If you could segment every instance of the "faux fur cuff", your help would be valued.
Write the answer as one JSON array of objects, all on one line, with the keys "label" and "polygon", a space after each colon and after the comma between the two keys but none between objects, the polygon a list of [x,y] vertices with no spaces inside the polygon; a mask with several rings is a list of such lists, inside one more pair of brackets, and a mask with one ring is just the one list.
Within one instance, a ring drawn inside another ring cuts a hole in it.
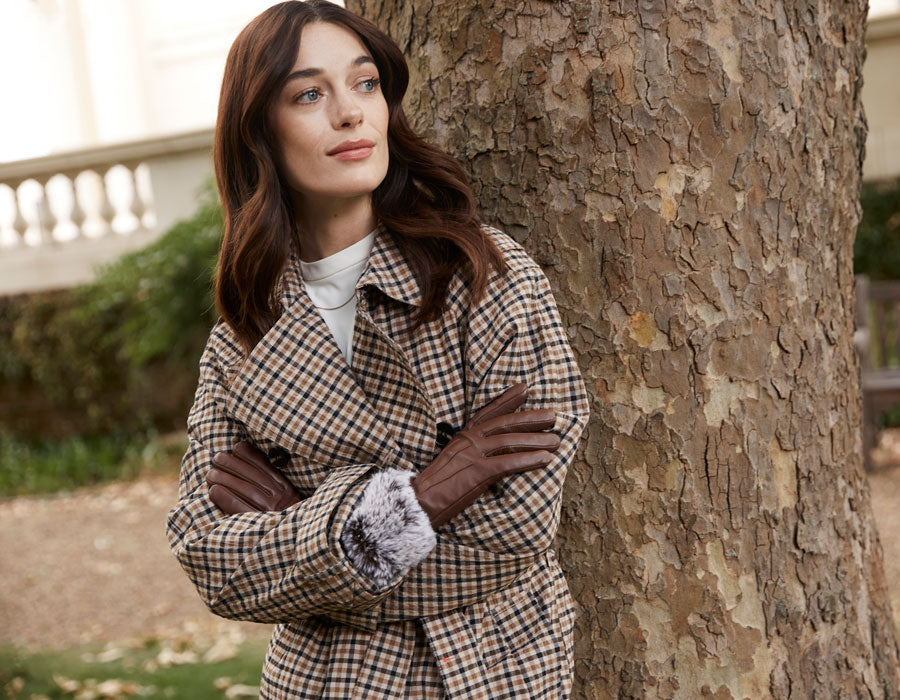
[{"label": "faux fur cuff", "polygon": [[381,588],[423,559],[436,546],[436,536],[427,515],[421,507],[410,483],[412,471],[393,468],[374,473],[365,489],[360,501],[350,516],[341,535],[341,541],[346,552],[358,569],[375,581]]}]

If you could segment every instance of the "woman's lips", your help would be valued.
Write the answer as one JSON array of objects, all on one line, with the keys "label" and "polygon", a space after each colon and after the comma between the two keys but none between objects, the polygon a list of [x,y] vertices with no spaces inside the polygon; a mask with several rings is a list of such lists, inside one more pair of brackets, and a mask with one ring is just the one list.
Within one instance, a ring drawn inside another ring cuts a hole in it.
[{"label": "woman's lips", "polygon": [[342,160],[358,160],[366,158],[371,155],[375,147],[367,146],[369,147],[364,147],[347,150],[332,154],[332,157]]}]

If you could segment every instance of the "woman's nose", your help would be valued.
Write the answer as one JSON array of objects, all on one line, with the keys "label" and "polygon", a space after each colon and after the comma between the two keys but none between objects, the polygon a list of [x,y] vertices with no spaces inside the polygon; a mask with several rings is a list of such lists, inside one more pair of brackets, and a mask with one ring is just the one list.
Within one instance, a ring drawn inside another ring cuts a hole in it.
[{"label": "woman's nose", "polygon": [[347,93],[341,92],[336,102],[335,109],[335,117],[337,125],[341,128],[345,128],[349,126],[355,126],[362,120],[363,112],[361,108],[354,99],[352,95]]}]

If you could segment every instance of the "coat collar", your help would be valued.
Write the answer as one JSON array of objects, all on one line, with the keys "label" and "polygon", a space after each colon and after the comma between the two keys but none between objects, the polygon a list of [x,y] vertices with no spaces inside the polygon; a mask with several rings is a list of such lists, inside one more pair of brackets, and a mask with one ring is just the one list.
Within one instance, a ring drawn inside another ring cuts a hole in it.
[{"label": "coat collar", "polygon": [[[395,300],[417,307],[422,304],[422,293],[413,271],[390,232],[379,222],[376,228],[373,244],[366,267],[356,284],[356,291],[371,284]],[[280,282],[280,300],[285,310],[301,298],[303,288],[299,256],[293,245]]]},{"label": "coat collar", "polygon": [[[433,439],[434,407],[412,365],[398,344],[369,316],[365,303],[357,307],[353,369],[348,365],[329,328],[307,294],[300,272],[299,257],[293,253],[281,276],[279,294],[285,311],[244,360],[231,370],[226,406],[228,413],[246,426],[255,437],[270,440],[297,456],[329,466],[370,462],[412,469],[412,462],[398,440],[398,427],[388,427],[388,415],[380,415],[376,407],[392,406],[395,414],[405,410],[401,434],[407,437],[405,445],[419,445]],[[357,283],[357,299],[361,288],[371,283],[396,300],[415,306],[420,303],[421,293],[411,268],[388,232],[379,225],[365,270]]]}]

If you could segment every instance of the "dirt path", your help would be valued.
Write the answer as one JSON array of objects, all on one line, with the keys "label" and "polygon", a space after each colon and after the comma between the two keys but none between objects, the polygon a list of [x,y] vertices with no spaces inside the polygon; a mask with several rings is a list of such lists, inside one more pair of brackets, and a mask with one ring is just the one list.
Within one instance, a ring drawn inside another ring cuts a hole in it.
[{"label": "dirt path", "polygon": [[63,648],[90,641],[119,640],[152,633],[167,638],[186,628],[207,632],[235,626],[247,637],[269,637],[273,626],[224,620],[209,613],[167,545],[165,533],[166,512],[177,501],[177,476],[150,475],[136,480],[80,489],[67,495],[17,498],[0,503],[0,560],[3,570],[3,584],[0,588],[0,642],[10,642],[29,648]]},{"label": "dirt path", "polygon": [[[268,638],[272,625],[226,621],[209,613],[170,551],[165,536],[166,513],[177,498],[177,476],[150,475],[137,480],[81,489],[68,495],[20,498],[0,503],[0,559],[4,573],[0,590],[0,642],[9,642],[30,648],[65,648],[84,642],[121,640],[151,634],[167,638],[187,629],[215,635],[232,629],[249,638]],[[900,433],[895,430],[882,441],[879,467],[870,477],[873,505],[882,543],[895,618],[900,617]],[[897,466],[884,466],[890,460]]]},{"label": "dirt path", "polygon": [[884,554],[885,575],[890,589],[889,594],[896,624],[900,625],[900,464],[887,469],[877,471],[870,475],[869,479],[874,513]]}]

